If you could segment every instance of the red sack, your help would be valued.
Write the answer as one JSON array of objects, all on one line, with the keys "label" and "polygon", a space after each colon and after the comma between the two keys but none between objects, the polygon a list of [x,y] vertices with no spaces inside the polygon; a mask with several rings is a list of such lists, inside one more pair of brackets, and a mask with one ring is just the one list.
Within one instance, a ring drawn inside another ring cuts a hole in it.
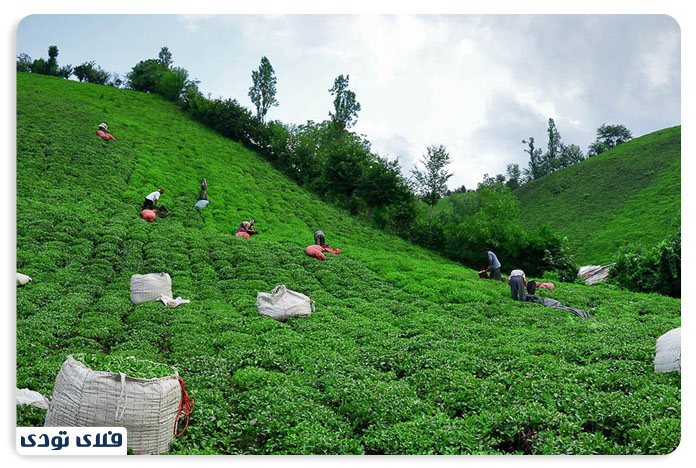
[{"label": "red sack", "polygon": [[341,250],[332,248],[329,246],[327,245],[323,247],[323,251],[324,251],[337,255],[341,253]]},{"label": "red sack", "polygon": [[486,269],[479,269],[478,272],[479,278],[488,279],[489,277],[487,272]]},{"label": "red sack", "polygon": [[141,214],[142,218],[149,222],[151,222],[155,221],[156,215],[156,210],[152,210],[144,209],[141,212]]},{"label": "red sack", "polygon": [[542,283],[536,282],[536,287],[539,288],[545,288],[552,292],[555,288],[555,285],[551,282],[544,282]]},{"label": "red sack", "polygon": [[306,247],[305,251],[307,255],[316,258],[320,260],[325,260],[326,256],[322,253],[324,249],[320,246],[315,244],[314,245],[310,245]]},{"label": "red sack", "polygon": [[246,232],[242,231],[240,231],[235,234],[236,237],[242,237],[246,239],[249,239],[250,235]]},{"label": "red sack", "polygon": [[111,140],[111,139],[116,140],[116,138],[112,135],[100,129],[98,130],[97,131],[97,135],[101,137],[102,139],[106,141]]}]

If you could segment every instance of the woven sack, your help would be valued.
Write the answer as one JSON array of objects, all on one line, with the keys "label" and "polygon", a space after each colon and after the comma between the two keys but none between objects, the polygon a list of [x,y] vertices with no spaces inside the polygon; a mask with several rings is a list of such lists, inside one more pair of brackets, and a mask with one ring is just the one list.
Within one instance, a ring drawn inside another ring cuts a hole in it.
[{"label": "woven sack", "polygon": [[93,370],[76,360],[72,356],[68,356],[56,378],[54,389],[45,420],[45,426],[50,427],[60,426],[79,427],[125,427],[127,431],[127,446],[137,454],[153,454],[164,453],[169,450],[169,443],[175,438],[175,424],[182,396],[182,392],[177,373],[174,369],[171,376],[153,379],[136,379],[123,374]]},{"label": "woven sack", "polygon": [[283,285],[279,285],[273,289],[271,294],[260,292],[257,295],[257,307],[260,315],[267,316],[279,321],[284,322],[290,318],[301,317],[310,317],[315,307],[315,303],[310,298],[303,294],[288,289]]},{"label": "woven sack", "polygon": [[16,286],[22,286],[28,283],[33,280],[29,276],[16,272]]},{"label": "woven sack", "polygon": [[654,360],[654,371],[663,373],[676,371],[681,372],[681,327],[672,330],[664,334],[657,339],[656,346],[656,354]]},{"label": "woven sack", "polygon": [[160,272],[143,275],[136,274],[131,277],[130,288],[130,300],[136,305],[143,302],[156,301],[163,295],[173,297],[171,285],[171,278],[169,274]]}]

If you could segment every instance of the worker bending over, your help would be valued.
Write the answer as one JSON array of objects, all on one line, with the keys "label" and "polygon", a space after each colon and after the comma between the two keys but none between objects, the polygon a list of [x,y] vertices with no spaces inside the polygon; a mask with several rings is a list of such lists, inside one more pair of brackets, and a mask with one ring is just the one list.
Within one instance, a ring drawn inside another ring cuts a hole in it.
[{"label": "worker bending over", "polygon": [[511,291],[512,299],[515,300],[526,301],[526,293],[525,289],[527,286],[527,282],[525,273],[521,270],[518,269],[511,271],[509,279],[509,284]]},{"label": "worker bending over", "polygon": [[158,202],[160,195],[164,193],[164,189],[161,188],[153,192],[146,196],[143,205],[143,209],[152,209],[160,204]]}]

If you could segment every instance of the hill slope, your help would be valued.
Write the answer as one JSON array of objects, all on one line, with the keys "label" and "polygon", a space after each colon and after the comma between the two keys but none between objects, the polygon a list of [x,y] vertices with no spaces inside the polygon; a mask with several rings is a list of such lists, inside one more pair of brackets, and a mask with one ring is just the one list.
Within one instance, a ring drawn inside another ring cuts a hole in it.
[{"label": "hill slope", "polygon": [[[680,301],[656,295],[642,295],[576,285],[560,285],[553,295],[562,302],[588,310],[597,320],[585,320],[538,305],[512,302],[506,285],[478,279],[475,272],[364,225],[293,184],[255,154],[189,120],[174,105],[152,95],[18,73],[17,184],[17,269],[35,280],[17,291],[17,386],[50,393],[62,361],[72,352],[117,353],[176,365],[196,403],[188,431],[172,445],[175,453],[662,453],[674,450],[680,439],[680,375],[652,372],[655,338],[680,324]],[[307,294],[318,304],[312,318],[279,323],[256,313],[256,292],[269,291],[278,283]],[[129,300],[129,278],[133,273],[170,272],[174,293],[192,301],[173,310],[153,302],[134,307]],[[161,185],[167,190],[162,199],[171,215],[150,225],[137,216],[143,196]],[[320,263],[303,253],[315,228],[323,228],[330,244],[344,251]],[[239,221],[255,217],[260,234],[247,241],[232,236]],[[193,208],[201,176],[208,178],[211,205],[200,214]],[[118,140],[106,143],[95,135],[95,125],[105,120]],[[41,412],[22,408],[19,423],[42,423]]]},{"label": "hill slope", "polygon": [[583,264],[610,262],[619,248],[629,243],[637,243],[650,246],[665,238],[671,231],[675,223],[679,226],[681,174],[681,127],[677,126],[642,136],[583,162],[526,184],[514,192],[521,201],[522,223],[529,228],[536,228],[547,222],[558,232],[568,237],[578,260]]}]

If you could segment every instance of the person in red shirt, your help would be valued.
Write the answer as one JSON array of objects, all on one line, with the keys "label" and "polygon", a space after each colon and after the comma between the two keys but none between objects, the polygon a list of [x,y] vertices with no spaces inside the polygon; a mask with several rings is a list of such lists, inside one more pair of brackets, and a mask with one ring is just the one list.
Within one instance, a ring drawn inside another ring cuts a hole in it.
[{"label": "person in red shirt", "polygon": [[106,123],[102,123],[98,125],[97,135],[99,136],[104,140],[106,141],[111,140],[116,140],[116,138],[112,135],[106,131],[108,127]]}]

